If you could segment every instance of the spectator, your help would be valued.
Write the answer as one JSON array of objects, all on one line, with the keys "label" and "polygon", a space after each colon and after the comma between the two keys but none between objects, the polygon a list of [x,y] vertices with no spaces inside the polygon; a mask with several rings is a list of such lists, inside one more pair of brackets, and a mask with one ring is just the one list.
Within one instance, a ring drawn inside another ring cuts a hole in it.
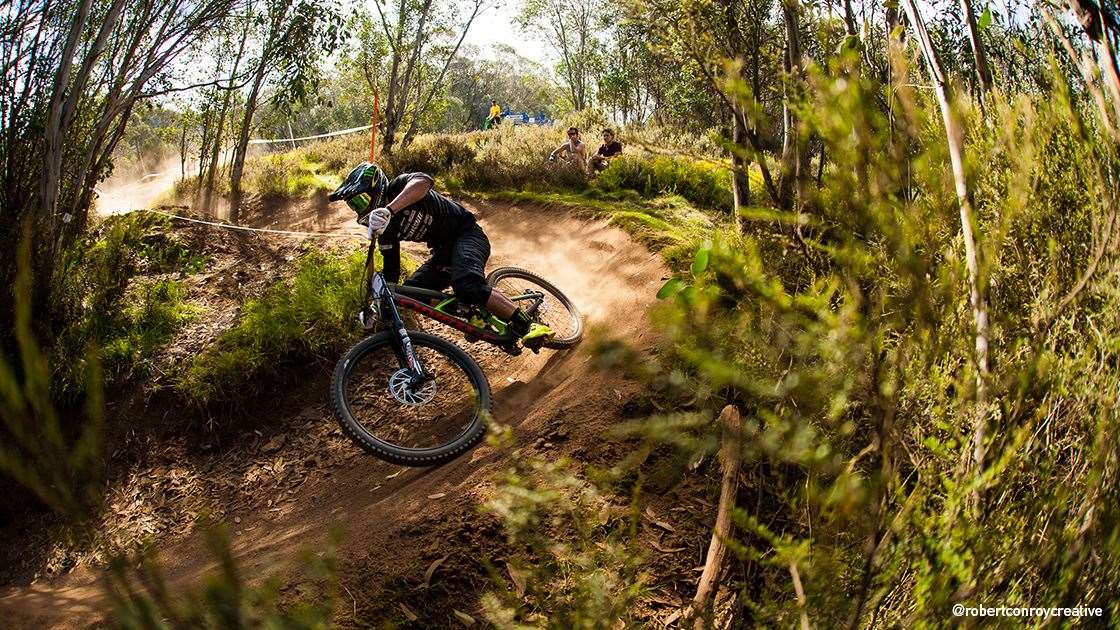
[{"label": "spectator", "polygon": [[580,140],[580,133],[577,127],[570,127],[567,132],[568,140],[552,151],[549,157],[549,161],[554,161],[559,156],[564,157],[566,160],[576,164],[582,171],[587,172],[587,151],[586,144]]},{"label": "spectator", "polygon": [[499,125],[502,119],[502,109],[496,100],[493,100],[488,117],[488,127],[493,127]]},{"label": "spectator", "polygon": [[596,173],[606,169],[609,165],[610,158],[621,153],[623,149],[622,144],[616,140],[613,130],[609,129],[603,129],[602,134],[603,142],[598,149],[596,153],[590,160],[590,166]]}]

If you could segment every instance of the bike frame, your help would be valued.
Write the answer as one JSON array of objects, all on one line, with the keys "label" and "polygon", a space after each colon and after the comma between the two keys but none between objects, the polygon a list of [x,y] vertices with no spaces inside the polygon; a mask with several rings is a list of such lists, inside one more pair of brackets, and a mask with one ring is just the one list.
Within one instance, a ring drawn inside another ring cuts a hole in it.
[{"label": "bike frame", "polygon": [[399,291],[407,291],[407,287],[398,287],[398,292],[390,291],[394,304],[428,317],[478,339],[499,346],[515,342],[519,338],[508,334],[500,334],[474,325],[469,322],[439,310],[439,306],[434,307],[421,301],[403,294]]},{"label": "bike frame", "polygon": [[[435,320],[459,331],[471,338],[487,342],[514,353],[521,351],[517,345],[518,337],[505,332],[505,324],[490,314],[488,322],[496,328],[501,327],[501,332],[477,326],[463,319],[439,310],[455,302],[455,297],[444,293],[387,283],[380,271],[375,270],[375,253],[377,249],[377,240],[373,239],[367,252],[366,271],[369,293],[364,301],[368,304],[371,297],[378,301],[378,317],[393,327],[398,342],[396,346],[402,366],[406,365],[421,378],[428,377],[414,351],[406,328],[400,314],[399,306]],[[511,296],[512,301],[535,300],[530,312],[537,307],[545,296],[534,291],[523,295]],[[433,299],[440,299],[441,303],[435,306],[418,298],[429,296]],[[417,297],[409,296],[410,291]]]}]

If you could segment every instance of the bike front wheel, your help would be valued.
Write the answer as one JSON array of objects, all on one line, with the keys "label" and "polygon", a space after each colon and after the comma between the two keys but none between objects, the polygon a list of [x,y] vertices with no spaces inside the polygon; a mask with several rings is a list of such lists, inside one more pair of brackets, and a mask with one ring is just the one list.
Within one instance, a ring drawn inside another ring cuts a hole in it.
[{"label": "bike front wheel", "polygon": [[503,267],[493,270],[487,277],[487,284],[498,290],[526,312],[535,321],[549,326],[557,335],[543,345],[548,348],[559,349],[574,347],[582,339],[583,329],[582,316],[572,300],[551,283],[540,276],[529,271],[514,267]]},{"label": "bike front wheel", "polygon": [[411,373],[403,364],[394,331],[383,331],[359,341],[339,360],[332,378],[332,399],[335,415],[344,432],[365,451],[394,464],[410,466],[432,466],[450,461],[480,442],[486,431],[484,419],[491,409],[490,389],[484,373],[472,358],[455,345],[439,337],[416,331],[408,332],[414,350],[430,379],[420,383],[410,383]]}]

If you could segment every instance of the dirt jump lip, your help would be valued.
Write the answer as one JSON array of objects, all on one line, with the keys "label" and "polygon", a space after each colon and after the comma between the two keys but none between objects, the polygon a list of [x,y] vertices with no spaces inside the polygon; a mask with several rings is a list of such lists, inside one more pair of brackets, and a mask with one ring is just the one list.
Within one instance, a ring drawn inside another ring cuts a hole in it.
[{"label": "dirt jump lip", "polygon": [[[345,445],[322,456],[325,460],[318,468],[330,472],[309,478],[280,510],[235,506],[242,519],[231,533],[231,546],[245,576],[279,575],[282,580],[296,575],[300,549],[321,547],[332,524],[341,524],[347,533],[339,547],[340,581],[355,595],[355,612],[376,601],[382,584],[423,574],[426,554],[460,553],[448,532],[477,521],[479,505],[486,501],[492,478],[508,465],[507,455],[485,445],[444,466],[430,469],[402,469],[356,453],[356,447]],[[667,271],[660,258],[605,221],[587,221],[553,209],[467,199],[489,237],[494,251],[487,268],[513,264],[540,273],[568,294],[581,309],[591,330],[609,328],[610,335],[647,349],[656,341],[646,314]],[[494,389],[495,422],[511,427],[522,449],[581,460],[603,448],[605,433],[625,416],[624,405],[639,392],[639,385],[618,375],[595,371],[591,357],[578,349],[512,358],[489,344],[465,342],[459,332],[443,330],[481,363]],[[0,588],[0,615],[10,628],[68,628],[96,624],[108,607],[96,567],[81,567],[64,576]],[[168,581],[175,588],[187,588],[215,565],[197,529],[181,537],[158,540]],[[333,426],[324,388],[318,401],[313,391],[296,392],[309,397],[296,421],[311,427]],[[338,215],[339,220],[322,227],[349,232],[353,216]],[[305,219],[297,209],[287,209],[295,226]],[[310,199],[305,212],[320,212]],[[248,468],[261,462],[235,462]],[[339,625],[358,624],[343,617]]]}]

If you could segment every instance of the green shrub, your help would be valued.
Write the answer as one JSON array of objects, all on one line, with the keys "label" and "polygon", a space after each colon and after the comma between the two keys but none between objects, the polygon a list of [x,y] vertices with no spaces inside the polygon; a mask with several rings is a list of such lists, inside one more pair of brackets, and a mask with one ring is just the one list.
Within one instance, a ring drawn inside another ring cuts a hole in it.
[{"label": "green shrub", "polygon": [[94,347],[86,347],[65,357],[73,362],[70,385],[85,393],[85,409],[70,409],[62,414],[56,407],[52,390],[57,388],[56,370],[34,334],[31,306],[31,240],[24,237],[17,253],[17,273],[12,291],[16,297],[14,319],[15,357],[0,353],[0,484],[8,498],[9,508],[19,505],[23,496],[11,493],[9,478],[32,493],[45,505],[73,523],[85,523],[102,503],[104,494],[104,449],[101,365]]},{"label": "green shrub", "polygon": [[94,227],[89,236],[67,256],[63,281],[66,309],[66,324],[53,349],[57,377],[54,382],[56,393],[61,399],[72,399],[82,392],[82,358],[91,344],[102,347],[107,385],[114,385],[136,374],[134,368],[172,338],[175,331],[189,319],[194,310],[184,304],[181,286],[170,280],[146,276],[173,273],[181,276],[199,271],[206,265],[206,258],[189,250],[172,232],[168,218],[149,213],[137,212],[111,217]]},{"label": "green shrub", "polygon": [[667,194],[678,194],[700,208],[728,211],[734,206],[731,190],[730,170],[717,162],[695,160],[690,158],[645,154],[626,153],[612,160],[610,166],[598,176],[595,185],[603,190],[634,190],[647,199]]},{"label": "green shrub", "polygon": [[197,314],[197,308],[184,302],[181,283],[166,279],[142,279],[130,286],[113,315],[105,333],[110,336],[104,340],[102,347],[102,359],[106,376],[111,382],[144,375],[142,363],[153,355],[154,351],[171,340],[177,331]]},{"label": "green shrub", "polygon": [[[866,76],[833,72],[814,75],[816,97],[803,118],[839,167],[826,170],[823,190],[810,203],[805,245],[770,238],[762,221],[748,223],[746,235],[720,229],[686,261],[675,263],[678,274],[663,288],[656,322],[667,340],[659,369],[609,343],[599,349],[605,360],[629,357],[673,407],[699,407],[635,422],[629,429],[656,444],[671,444],[698,458],[717,441],[713,413],[728,402],[745,410],[743,458],[752,464],[752,483],[742,488],[734,545],[751,579],[734,585],[750,595],[742,625],[796,626],[801,611],[789,593],[792,566],[802,578],[810,622],[817,626],[950,626],[953,603],[1059,606],[1071,600],[1106,603],[1120,587],[1120,481],[1115,366],[1120,364],[1120,280],[1116,254],[1099,248],[1117,233],[1108,218],[1117,210],[1109,189],[1120,166],[1114,141],[1094,128],[1072,96],[1059,90],[1045,99],[989,100],[984,116],[976,106],[960,105],[966,121],[966,162],[978,217],[983,279],[991,279],[991,367],[987,405],[976,405],[975,339],[955,191],[937,102],[909,86],[893,85],[891,118],[877,105],[882,89]],[[968,470],[975,413],[985,417],[987,458],[982,470]],[[1077,299],[1063,302],[1087,271],[1096,269]]]},{"label": "green shrub", "polygon": [[460,134],[456,135],[433,135],[421,136],[406,148],[400,150],[390,158],[393,175],[408,172],[422,172],[439,175],[450,173],[457,168],[472,165],[478,157],[479,147],[475,137],[469,134]]},{"label": "green shrub", "polygon": [[297,150],[290,152],[274,154],[247,161],[245,175],[246,189],[267,199],[287,199],[307,197],[319,190],[333,190],[337,185],[333,178],[328,176],[326,166],[312,159],[306,151]]},{"label": "green shrub", "polygon": [[260,297],[244,303],[238,324],[221,335],[213,345],[194,358],[176,378],[175,388],[183,397],[200,404],[243,398],[252,393],[261,379],[278,373],[296,360],[319,358],[325,350],[341,347],[356,334],[352,323],[363,296],[364,255],[361,251],[344,257],[313,250],[297,260],[292,276],[273,285]]},{"label": "green shrub", "polygon": [[[512,582],[485,594],[482,601],[488,621],[498,629],[636,627],[635,604],[644,587],[638,571],[642,558],[635,550],[640,544],[637,538],[637,508],[614,503],[594,485],[580,476],[575,465],[565,460],[545,461],[537,458],[511,457],[512,466],[499,481],[497,491],[485,508],[502,520],[512,552],[506,567]],[[496,427],[490,443],[509,449],[514,442],[509,427]]]}]

